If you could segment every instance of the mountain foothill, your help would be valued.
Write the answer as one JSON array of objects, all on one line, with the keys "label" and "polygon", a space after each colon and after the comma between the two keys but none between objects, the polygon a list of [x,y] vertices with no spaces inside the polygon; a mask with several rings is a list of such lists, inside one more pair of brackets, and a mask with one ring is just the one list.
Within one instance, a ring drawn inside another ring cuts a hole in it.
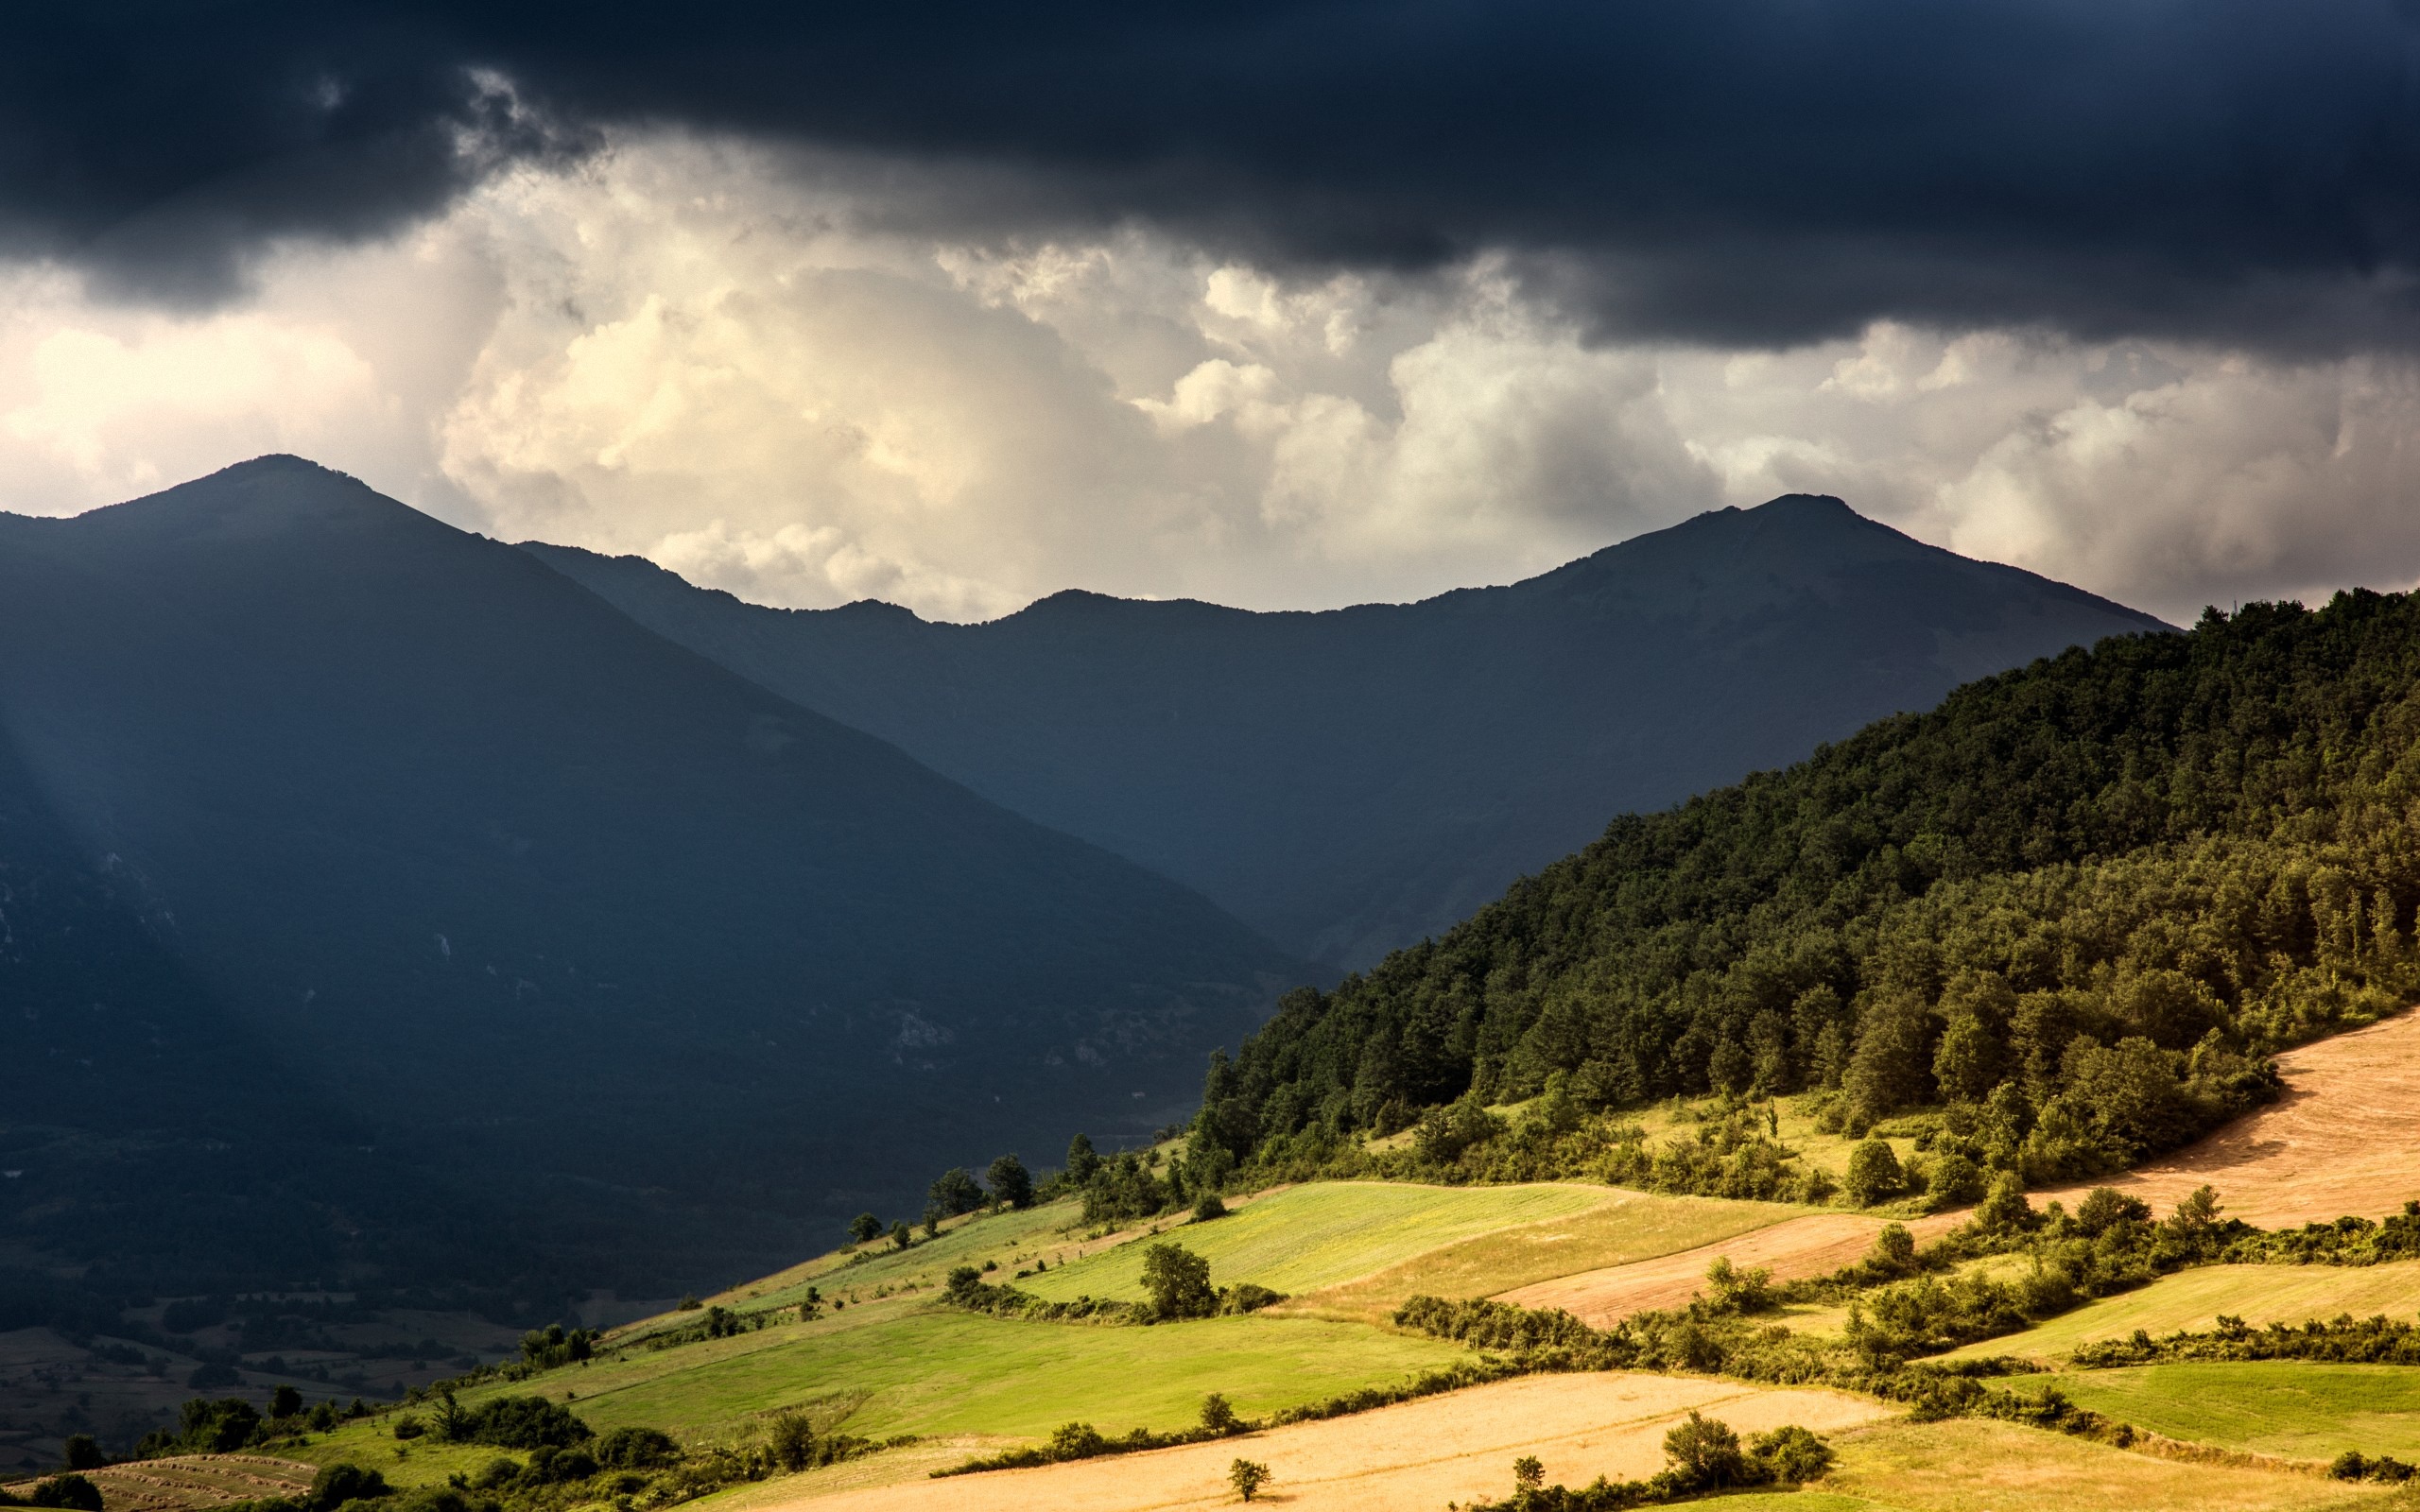
[{"label": "mountain foothill", "polygon": [[0,517],[0,1051],[21,1074],[1,1138],[9,1245],[38,1263],[6,1272],[0,1298],[28,1316],[109,1305],[114,1297],[343,1279],[486,1287],[535,1306],[591,1286],[657,1294],[765,1268],[866,1208],[911,1211],[932,1172],[1016,1149],[1036,1164],[1080,1129],[1125,1145],[1192,1115],[1209,1052],[1243,1047],[1286,991],[1416,945],[1634,810],[1656,810],[1936,701],[1961,681],[2159,623],[2057,583],[1931,549],[1813,496],[1705,515],[1524,582],[1403,605],[1279,614],[1063,593],[986,626],[933,625],[888,605],[785,612],[695,588],[645,562],[468,534],[300,458],[268,456],[158,494],[69,519]]}]

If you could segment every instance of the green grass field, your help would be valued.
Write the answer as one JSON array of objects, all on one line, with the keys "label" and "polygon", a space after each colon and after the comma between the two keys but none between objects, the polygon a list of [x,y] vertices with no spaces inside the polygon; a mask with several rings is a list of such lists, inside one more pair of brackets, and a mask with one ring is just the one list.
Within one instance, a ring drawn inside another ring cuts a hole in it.
[{"label": "green grass field", "polygon": [[2328,1459],[2348,1449],[2420,1461],[2420,1368],[2295,1362],[2226,1362],[2172,1364],[2021,1378],[2008,1383],[2013,1390],[2033,1392],[2051,1383],[2079,1404],[2170,1437],[2298,1459]]},{"label": "green grass field", "polygon": [[[1114,1433],[1140,1426],[1171,1429],[1195,1421],[1203,1395],[1220,1391],[1247,1417],[1403,1379],[1464,1356],[1455,1345],[1322,1320],[1235,1317],[1147,1328],[1031,1323],[947,1311],[910,1301],[867,1306],[832,1318],[551,1372],[533,1383],[465,1393],[470,1404],[497,1393],[537,1391],[563,1401],[600,1433],[623,1426],[659,1427],[695,1442],[746,1438],[769,1412],[801,1405],[853,1434],[878,1438],[903,1434],[1037,1437],[1079,1418]],[[415,1485],[484,1465],[496,1450],[414,1445],[399,1459],[389,1422],[355,1424],[315,1440],[301,1455],[318,1463],[354,1457]]]},{"label": "green grass field", "polygon": [[2256,1327],[2274,1321],[2296,1323],[2349,1313],[2360,1318],[2383,1314],[2403,1318],[2420,1313],[2420,1261],[2362,1267],[2268,1265],[2222,1265],[2195,1268],[2165,1277],[2139,1290],[2099,1300],[2019,1334],[1983,1342],[1957,1350],[1949,1359],[2011,1354],[2046,1360],[2062,1359],[2083,1343],[2128,1336],[2140,1328],[2156,1336],[2181,1330],[2207,1331],[2221,1314],[2238,1315]]},{"label": "green grass field", "polygon": [[1614,1189],[1605,1203],[1582,1212],[1495,1230],[1432,1249],[1376,1273],[1308,1294],[1280,1309],[1288,1314],[1377,1322],[1409,1297],[1421,1293],[1450,1297],[1485,1297],[1546,1280],[1685,1250],[1736,1236],[1808,1211],[1780,1204],[1651,1194]]},{"label": "green grass field", "polygon": [[[1317,1182],[1272,1193],[1211,1224],[1184,1226],[1167,1236],[1210,1260],[1214,1285],[1253,1281],[1292,1296],[1362,1277],[1444,1246],[1510,1227],[1577,1216],[1615,1200],[1613,1189],[1568,1184],[1456,1188],[1373,1182]],[[1132,1242],[1013,1283],[1046,1299],[1072,1299],[1081,1296],[1120,1299],[1141,1299],[1140,1271],[1148,1242]]]}]

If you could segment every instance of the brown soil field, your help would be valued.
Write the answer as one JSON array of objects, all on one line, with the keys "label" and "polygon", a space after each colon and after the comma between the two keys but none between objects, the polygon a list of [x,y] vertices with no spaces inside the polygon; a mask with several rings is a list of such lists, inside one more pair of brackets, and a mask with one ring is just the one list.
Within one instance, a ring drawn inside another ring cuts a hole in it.
[{"label": "brown soil field", "polygon": [[[1528,1308],[1560,1308],[1599,1328],[1637,1312],[1682,1306],[1703,1289],[1707,1269],[1718,1257],[1727,1257],[1739,1268],[1768,1267],[1777,1281],[1824,1274],[1856,1261],[1870,1250],[1876,1236],[1890,1220],[1870,1215],[1844,1212],[1810,1214],[1686,1251],[1577,1274],[1504,1292],[1497,1299]],[[1963,1212],[1907,1221],[1920,1241],[1937,1236],[1963,1219]]]},{"label": "brown soil field", "polygon": [[1675,1420],[1694,1407],[1747,1435],[1792,1422],[1826,1433],[1880,1420],[1893,1411],[1876,1401],[1829,1391],[1764,1389],[1714,1380],[1613,1373],[1524,1378],[1319,1423],[1295,1425],[1236,1439],[1045,1468],[820,1493],[802,1477],[798,1503],[754,1502],[758,1507],[804,1504],[819,1512],[1137,1512],[1234,1505],[1225,1476],[1238,1456],[1268,1465],[1274,1476],[1261,1499],[1303,1512],[1440,1512],[1446,1503],[1509,1493],[1512,1459],[1529,1452],[1543,1459],[1548,1480],[1578,1486],[1603,1474],[1617,1480],[1645,1476],[1663,1467],[1662,1438]]},{"label": "brown soil field", "polygon": [[[272,1495],[298,1499],[308,1490],[317,1468],[308,1464],[251,1454],[178,1456],[109,1467],[82,1473],[101,1490],[107,1512],[188,1512]],[[30,1487],[29,1482],[10,1489],[21,1492]]]},{"label": "brown soil field", "polygon": [[2420,1014],[2406,1013],[2375,1025],[2289,1051],[2277,1058],[2288,1087],[2280,1100],[2166,1158],[2125,1175],[2035,1194],[2036,1204],[2055,1196],[2070,1205],[2093,1185],[2110,1185],[2141,1196],[2162,1213],[2205,1182],[2216,1189],[2228,1214],[2265,1228],[2295,1227],[2350,1214],[2374,1218],[2399,1211],[2406,1200],[2420,1195]]}]

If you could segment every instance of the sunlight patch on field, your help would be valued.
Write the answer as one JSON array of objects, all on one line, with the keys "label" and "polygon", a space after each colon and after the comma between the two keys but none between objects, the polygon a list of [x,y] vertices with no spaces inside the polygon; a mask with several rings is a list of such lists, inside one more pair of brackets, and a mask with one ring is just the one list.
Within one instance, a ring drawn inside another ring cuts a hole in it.
[{"label": "sunlight patch on field", "polygon": [[2358,1318],[2382,1314],[2408,1319],[2420,1313],[2420,1261],[2360,1267],[2315,1265],[2214,1265],[2177,1272],[2133,1292],[2100,1299],[2023,1332],[1967,1346],[1947,1356],[1952,1359],[2010,1355],[2045,1360],[2061,1359],[2084,1343],[2127,1337],[2139,1328],[2156,1336],[2180,1331],[2207,1332],[2221,1314],[2238,1315],[2256,1327],[2276,1322],[2298,1324],[2349,1313]]},{"label": "sunlight patch on field", "polygon": [[1905,1512],[2304,1512],[2388,1503],[2395,1494],[2381,1486],[2352,1486],[2306,1474],[2201,1464],[2159,1458],[2048,1432],[1979,1419],[1888,1425],[1841,1440],[1841,1463],[1823,1486]]},{"label": "sunlight patch on field", "polygon": [[1279,1314],[1378,1322],[1410,1296],[1422,1294],[1456,1298],[1491,1296],[1533,1283],[1717,1243],[1802,1214],[1806,1210],[1779,1204],[1642,1194],[1615,1188],[1606,1203],[1582,1213],[1503,1229],[1446,1245],[1370,1276],[1310,1293],[1279,1307]]},{"label": "sunlight patch on field", "polygon": [[[1613,1203],[1619,1195],[1611,1188],[1558,1183],[1459,1188],[1358,1181],[1311,1183],[1270,1194],[1214,1223],[1184,1226],[1164,1236],[1210,1260],[1214,1285],[1252,1281],[1293,1296],[1369,1275],[1430,1250],[1506,1228],[1576,1216]],[[1045,1299],[1063,1300],[1084,1297],[1141,1300],[1140,1272],[1150,1235],[1098,1254],[1012,1283]]]},{"label": "sunlight patch on field", "polygon": [[2012,1390],[2038,1392],[2046,1380],[2080,1404],[2169,1437],[2291,1459],[2327,1460],[2347,1450],[2420,1461],[2420,1369],[2403,1366],[2276,1361],[2187,1363],[2064,1373],[2012,1382]]},{"label": "sunlight patch on field", "polygon": [[[1243,1438],[1075,1464],[817,1495],[812,1475],[797,1479],[799,1498],[821,1511],[1115,1512],[1235,1505],[1224,1474],[1235,1457],[1249,1457],[1273,1469],[1270,1501],[1298,1512],[1441,1512],[1446,1503],[1509,1493],[1512,1460],[1526,1453],[1542,1458],[1548,1481],[1579,1486],[1601,1474],[1616,1480],[1644,1477],[1664,1467],[1663,1436],[1683,1413],[1694,1407],[1747,1435],[1791,1423],[1831,1433],[1881,1419],[1893,1410],[1865,1399],[1824,1390],[1759,1388],[1708,1379],[1611,1373],[1527,1377],[1324,1422],[1295,1425]],[[1858,1503],[1800,1494],[1756,1500],[1791,1512],[1846,1512]],[[1755,1503],[1727,1499],[1710,1505],[1750,1512]]]}]

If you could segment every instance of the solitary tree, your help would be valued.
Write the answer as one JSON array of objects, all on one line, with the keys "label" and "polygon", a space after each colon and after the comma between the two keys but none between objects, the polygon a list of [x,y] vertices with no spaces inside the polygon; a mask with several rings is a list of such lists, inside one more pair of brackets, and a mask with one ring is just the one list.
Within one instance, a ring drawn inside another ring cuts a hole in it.
[{"label": "solitary tree", "polygon": [[1535,1455],[1524,1455],[1514,1461],[1512,1469],[1516,1486],[1522,1490],[1536,1490],[1542,1487],[1544,1483],[1544,1465]]},{"label": "solitary tree", "polygon": [[893,1223],[890,1231],[891,1242],[896,1249],[904,1250],[910,1246],[913,1242],[912,1230],[905,1220],[898,1220]]},{"label": "solitary tree", "polygon": [[1211,1285],[1209,1261],[1173,1243],[1152,1245],[1146,1252],[1141,1280],[1158,1316],[1168,1319],[1209,1316],[1218,1312],[1219,1298]]},{"label": "solitary tree", "polygon": [[862,1245],[879,1238],[884,1231],[884,1227],[879,1219],[870,1211],[863,1211],[851,1221],[848,1230],[852,1243]]},{"label": "solitary tree", "polygon": [[987,1169],[986,1179],[994,1199],[1012,1209],[1021,1211],[1029,1208],[1034,1200],[1034,1185],[1031,1176],[1015,1154],[1011,1153],[996,1158]]},{"label": "solitary tree", "polygon": [[1259,1490],[1270,1481],[1271,1474],[1267,1465],[1237,1458],[1232,1464],[1227,1479],[1244,1503],[1253,1502]]},{"label": "solitary tree", "polygon": [[301,1391],[289,1383],[282,1383],[275,1388],[271,1398],[269,1415],[272,1419],[285,1419],[296,1416],[302,1410],[303,1402]]},{"label": "solitary tree", "polygon": [[1203,1429],[1213,1434],[1223,1435],[1234,1429],[1237,1421],[1237,1417],[1229,1401],[1220,1393],[1211,1393],[1204,1398],[1201,1412],[1201,1421]]}]

